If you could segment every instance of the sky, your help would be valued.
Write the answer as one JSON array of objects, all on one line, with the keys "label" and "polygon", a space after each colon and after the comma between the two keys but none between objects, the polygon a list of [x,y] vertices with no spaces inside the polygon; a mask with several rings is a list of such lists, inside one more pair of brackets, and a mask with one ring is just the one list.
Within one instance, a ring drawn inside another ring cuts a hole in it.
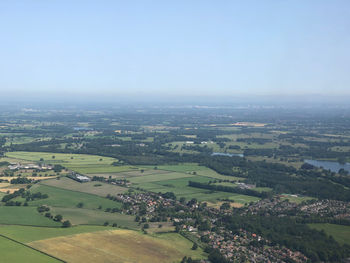
[{"label": "sky", "polygon": [[328,0],[267,0],[227,1],[183,0],[169,1],[133,0],[127,1],[29,0],[0,0],[0,91],[3,96],[25,96],[48,95],[61,97],[70,96],[110,97],[125,96],[152,96],[203,97],[258,96],[350,96],[350,1]]}]

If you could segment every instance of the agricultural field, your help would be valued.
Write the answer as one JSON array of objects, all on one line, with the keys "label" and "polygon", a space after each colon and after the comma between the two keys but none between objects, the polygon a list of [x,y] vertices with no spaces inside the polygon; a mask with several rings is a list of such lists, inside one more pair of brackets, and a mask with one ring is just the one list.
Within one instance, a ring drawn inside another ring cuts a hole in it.
[{"label": "agricultural field", "polygon": [[86,225],[78,226],[69,228],[51,227],[43,227],[12,225],[0,225],[0,234],[20,242],[23,243],[27,243],[39,240],[52,238],[60,236],[64,236],[83,233],[92,232],[115,229],[111,227]]},{"label": "agricultural field", "polygon": [[[191,242],[177,234],[153,235],[145,235],[139,232],[127,230],[108,230],[98,232],[78,234],[74,235],[41,240],[29,243],[31,246],[69,262],[116,262],[114,263],[131,262],[149,263],[158,262],[170,263],[180,261],[186,254],[198,259],[204,258],[205,254],[199,249],[195,251],[191,250]],[[77,250],[81,253],[71,253]]]},{"label": "agricultural field", "polygon": [[103,197],[104,197],[108,194],[113,195],[126,192],[128,190],[127,188],[109,184],[101,182],[94,181],[83,183],[78,182],[67,177],[60,177],[59,180],[55,179],[47,180],[41,182],[40,184],[54,187],[73,191],[86,193],[96,195]]},{"label": "agricultural field", "polygon": [[54,214],[59,214],[63,216],[64,220],[68,220],[74,225],[103,225],[106,221],[111,225],[115,223],[120,227],[131,229],[139,229],[138,223],[134,221],[135,217],[133,216],[118,213],[104,212],[104,210],[95,210],[80,208],[52,207],[50,211]]},{"label": "agricultural field", "polygon": [[287,199],[290,201],[288,202],[293,202],[298,204],[303,202],[306,201],[310,200],[314,200],[315,198],[310,197],[306,196],[293,195],[289,194],[284,194],[280,195],[281,200],[285,200]]},{"label": "agricultural field", "polygon": [[42,184],[38,184],[33,186],[30,190],[33,193],[41,192],[43,194],[47,194],[49,198],[36,200],[28,202],[29,206],[35,206],[46,205],[54,207],[58,207],[73,208],[77,207],[77,203],[83,203],[85,209],[97,209],[100,205],[103,209],[107,208],[120,207],[120,203],[112,201],[108,199],[95,195],[82,192],[73,191],[59,188]]},{"label": "agricultural field", "polygon": [[[217,179],[224,180],[222,179],[238,180],[243,178],[220,175],[208,168],[201,166],[190,164],[186,164],[182,165],[177,165],[159,166],[157,170],[159,173],[146,176],[128,178],[132,183],[132,187],[138,187],[145,190],[153,192],[172,192],[179,198],[184,197],[188,200],[195,198],[199,201],[205,201],[216,202],[220,199],[232,199],[241,204],[246,204],[250,202],[259,200],[259,198],[231,193],[221,192],[215,191],[215,192],[204,189],[201,189],[188,186],[188,181],[194,181],[204,183]],[[166,175],[159,172],[159,171],[167,171]],[[261,191],[266,189],[257,189]]]},{"label": "agricultural field", "polygon": [[45,217],[38,213],[35,207],[28,207],[6,206],[0,206],[0,224],[11,225],[23,225],[46,226],[57,226],[57,227],[61,226],[61,224]]}]

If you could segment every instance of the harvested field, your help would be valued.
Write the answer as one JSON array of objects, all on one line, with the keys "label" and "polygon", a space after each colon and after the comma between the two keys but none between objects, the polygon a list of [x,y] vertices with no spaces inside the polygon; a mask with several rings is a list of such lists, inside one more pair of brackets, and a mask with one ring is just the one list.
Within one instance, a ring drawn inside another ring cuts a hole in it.
[{"label": "harvested field", "polygon": [[[77,262],[94,263],[98,262],[111,263],[123,263],[127,262],[142,263],[154,263],[158,262],[162,263],[179,262],[186,253],[192,253],[187,255],[197,258],[202,256],[199,250],[191,252],[191,242],[180,236],[180,239],[172,240],[169,242],[168,238],[161,239],[151,236],[145,235],[139,232],[127,230],[108,230],[99,232],[79,234],[70,236],[55,238],[32,242],[30,245],[40,250],[51,254],[68,262]],[[188,251],[181,249],[184,245],[189,247]],[[180,245],[180,250],[178,247]]]}]

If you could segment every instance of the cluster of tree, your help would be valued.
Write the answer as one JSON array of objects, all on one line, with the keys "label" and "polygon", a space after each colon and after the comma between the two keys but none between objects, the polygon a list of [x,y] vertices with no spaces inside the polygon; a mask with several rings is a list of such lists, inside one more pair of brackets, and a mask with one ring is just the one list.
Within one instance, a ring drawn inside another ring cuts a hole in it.
[{"label": "cluster of tree", "polygon": [[40,213],[45,213],[44,216],[51,219],[56,222],[62,222],[62,225],[63,228],[71,227],[71,222],[69,220],[61,221],[63,220],[63,216],[59,214],[58,214],[54,216],[49,212],[50,210],[50,208],[49,207],[45,205],[40,205],[42,206],[37,207],[37,211]]},{"label": "cluster of tree", "polygon": [[21,196],[21,197],[26,199],[26,201],[33,201],[37,199],[47,199],[49,197],[48,194],[43,194],[40,192],[32,193],[29,191],[24,192]]},{"label": "cluster of tree", "polygon": [[24,190],[26,189],[22,188],[16,191],[11,194],[8,194],[4,196],[3,195],[2,202],[6,202],[10,201],[10,200],[20,196],[26,191]]},{"label": "cluster of tree", "polygon": [[32,180],[25,177],[19,177],[17,178],[11,179],[10,183],[13,184],[28,184],[32,182]]}]

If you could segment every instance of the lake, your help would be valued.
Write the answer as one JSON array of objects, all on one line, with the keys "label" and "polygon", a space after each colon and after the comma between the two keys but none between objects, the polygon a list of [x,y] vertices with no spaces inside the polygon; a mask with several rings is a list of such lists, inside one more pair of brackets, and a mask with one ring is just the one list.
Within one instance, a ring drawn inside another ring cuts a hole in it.
[{"label": "lake", "polygon": [[330,170],[333,172],[337,172],[342,168],[347,171],[350,172],[350,163],[343,164],[337,163],[339,162],[328,161],[310,160],[304,160],[304,162],[312,165],[316,167],[322,167],[326,170]]}]

